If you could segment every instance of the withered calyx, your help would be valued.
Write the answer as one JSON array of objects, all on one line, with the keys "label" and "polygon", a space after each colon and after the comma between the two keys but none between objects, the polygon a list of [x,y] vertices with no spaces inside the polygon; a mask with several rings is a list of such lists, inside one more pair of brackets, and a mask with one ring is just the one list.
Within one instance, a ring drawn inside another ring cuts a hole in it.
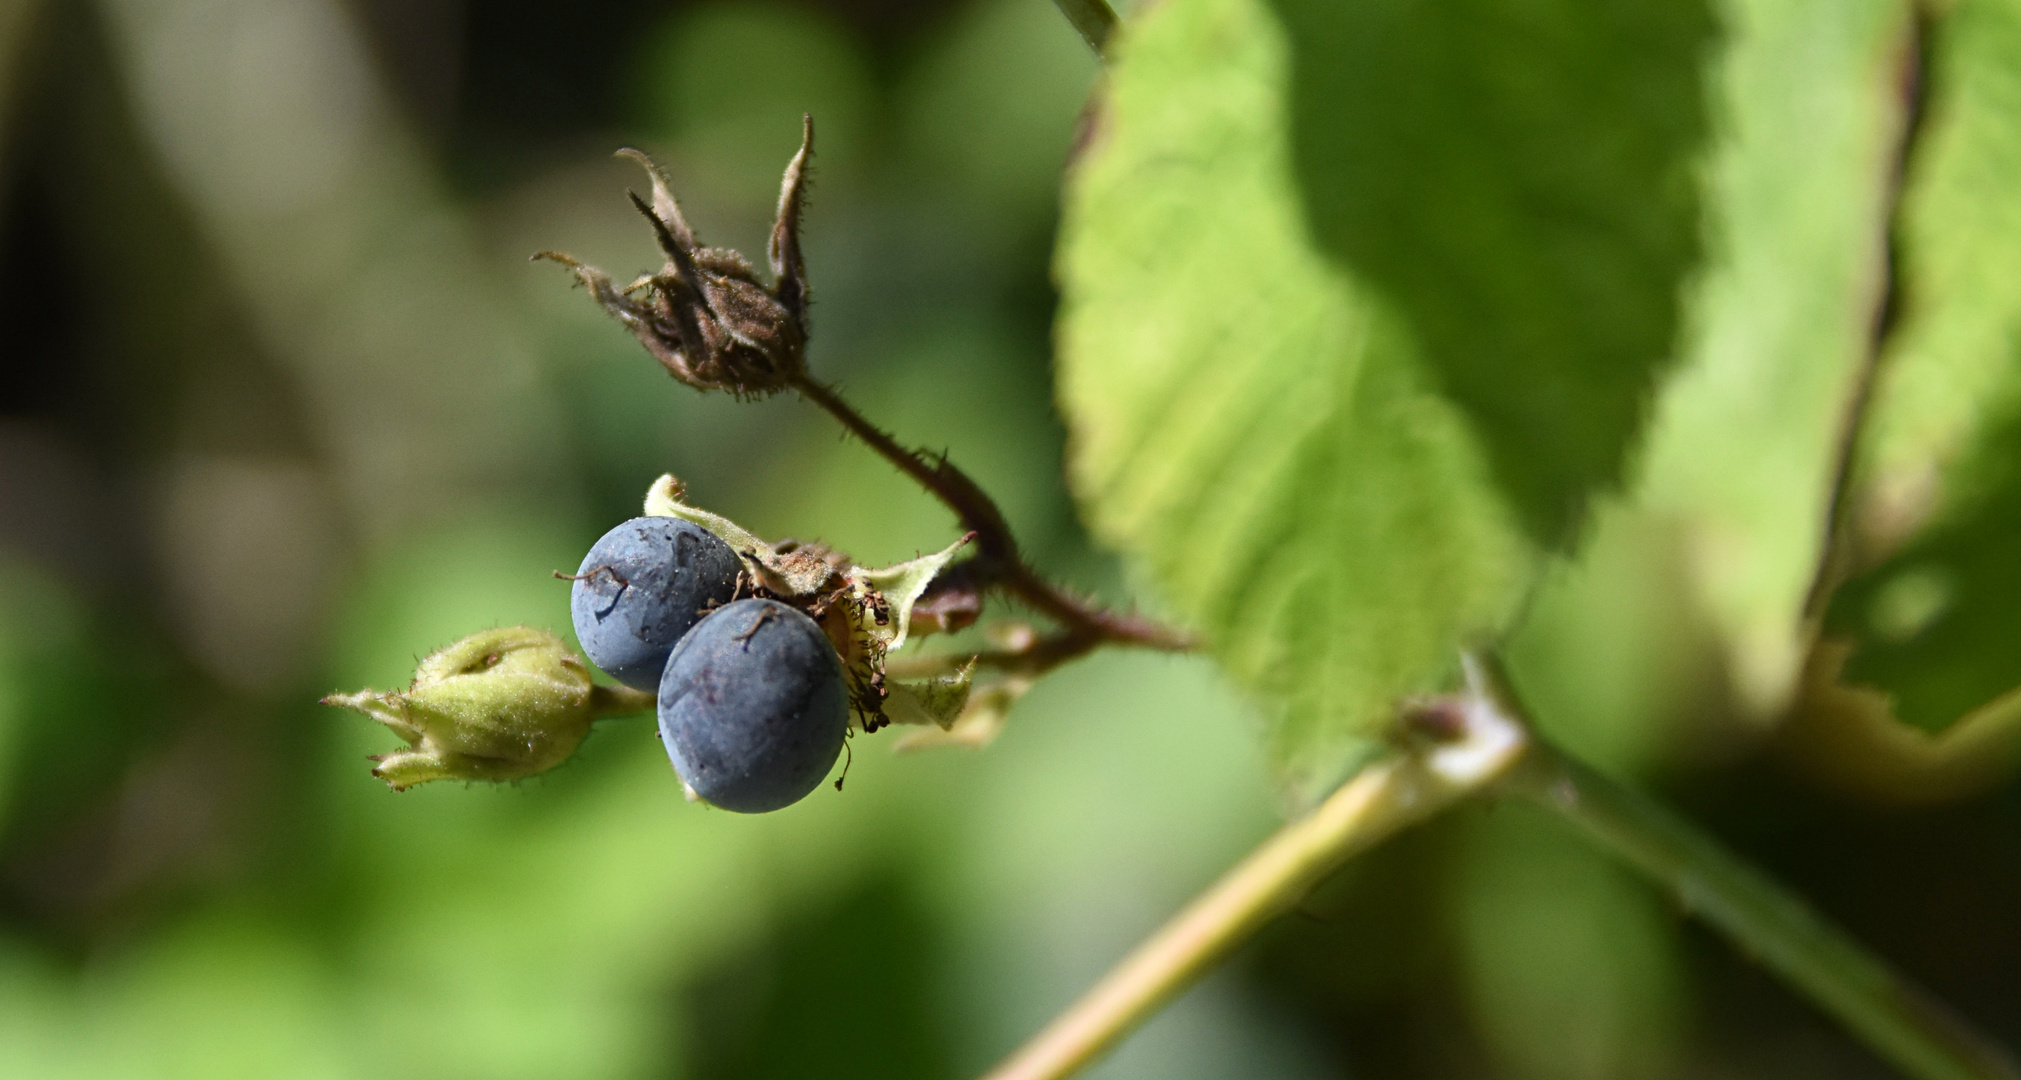
[{"label": "withered calyx", "polygon": [[805,375],[808,288],[798,231],[813,137],[812,117],[803,117],[803,142],[786,169],[767,254],[774,283],[765,286],[748,259],[734,250],[701,246],[682,215],[662,169],[643,152],[629,148],[618,153],[645,166],[652,180],[652,202],[631,194],[634,205],[650,222],[667,261],[661,270],[640,277],[620,290],[606,273],[559,252],[541,252],[534,255],[567,265],[609,314],[617,318],[676,379],[700,390],[724,390],[739,398],[764,397],[797,384]]}]

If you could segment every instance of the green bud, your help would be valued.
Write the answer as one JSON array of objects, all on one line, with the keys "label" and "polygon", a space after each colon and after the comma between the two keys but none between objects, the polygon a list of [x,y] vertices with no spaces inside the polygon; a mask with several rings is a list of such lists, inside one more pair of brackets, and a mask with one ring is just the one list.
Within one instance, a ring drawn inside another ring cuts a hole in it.
[{"label": "green bud", "polygon": [[356,709],[391,729],[409,744],[407,749],[373,757],[373,773],[398,791],[436,779],[508,781],[538,774],[562,762],[574,751],[598,716],[650,707],[643,693],[593,686],[587,666],[556,635],[529,627],[517,626],[481,631],[433,653],[420,663],[412,684],[405,691],[332,694],[322,703]]}]

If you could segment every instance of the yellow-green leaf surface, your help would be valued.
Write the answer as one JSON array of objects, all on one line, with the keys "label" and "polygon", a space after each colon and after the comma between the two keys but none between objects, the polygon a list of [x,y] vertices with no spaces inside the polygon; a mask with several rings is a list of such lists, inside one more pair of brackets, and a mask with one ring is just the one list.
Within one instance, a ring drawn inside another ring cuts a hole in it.
[{"label": "yellow-green leaf surface", "polygon": [[1844,441],[1872,355],[1875,324],[1884,296],[1890,204],[1910,99],[1905,78],[1915,54],[1909,6],[1899,0],[1729,0],[1721,5],[1723,38],[1708,58],[1715,135],[1703,172],[1707,260],[1690,288],[1679,364],[1663,388],[1626,496],[1603,509],[1576,561],[1548,579],[1507,651],[1513,674],[1551,735],[1593,760],[1628,771],[1647,765],[1682,725],[1774,723],[1787,713],[1806,662],[1817,615],[1809,603],[1825,550]]},{"label": "yellow-green leaf surface", "polygon": [[1805,652],[1805,606],[1825,541],[1843,431],[1867,362],[1880,292],[1896,149],[1906,110],[1901,78],[1909,27],[1906,5],[1893,0],[1733,0],[1726,9],[1728,43],[1716,62],[1718,142],[1706,168],[1710,260],[1692,296],[1683,363],[1658,402],[1637,503],[1678,526],[1701,613],[1717,632],[1740,701],[1758,715],[1771,716],[1789,699]]},{"label": "yellow-green leaf surface", "polygon": [[[1841,674],[1847,684],[1880,690],[1900,721],[1927,732],[1941,732],[2021,685],[2021,565],[2012,546],[2021,534],[2021,4],[2008,0],[1960,0],[1929,25],[1930,90],[1926,121],[1913,158],[1901,218],[1902,324],[1882,362],[1863,435],[1854,523],[1865,565],[1835,596],[1828,630],[1852,647]],[[2021,717],[2009,702],[2007,727]]]},{"label": "yellow-green leaf surface", "polygon": [[1576,560],[1548,578],[1507,650],[1511,669],[1550,735],[1591,759],[1625,771],[1647,766],[1680,726],[1733,721],[1764,726],[1785,715],[1805,662],[1816,612],[1806,609],[1826,545],[1843,440],[1872,351],[1874,324],[1883,295],[1890,199],[1908,104],[1903,67],[1914,55],[1908,4],[1896,0],[1727,0],[1720,6],[1722,38],[1707,57],[1714,137],[1702,169],[1706,261],[1689,288],[1678,366],[1662,388],[1626,494],[1601,510]]},{"label": "yellow-green leaf surface", "polygon": [[1938,485],[1921,493],[1920,509],[1961,502],[1974,493],[1963,473],[1998,428],[2021,410],[2021,215],[2021,7],[2015,0],[1959,0],[1928,26],[1928,106],[1910,168],[1901,217],[1904,320],[1879,375],[1863,448],[1864,483],[1914,500],[1917,486]]},{"label": "yellow-green leaf surface", "polygon": [[1456,408],[1433,390],[1417,340],[1397,313],[1315,248],[1306,227],[1288,145],[1286,39],[1263,0],[1164,0],[1128,27],[1088,148],[1069,179],[1059,267],[1065,302],[1059,326],[1061,397],[1073,431],[1071,477],[1093,525],[1106,540],[1142,558],[1170,606],[1203,633],[1226,669],[1276,709],[1268,741],[1293,797],[1308,798],[1339,782],[1364,760],[1399,697],[1438,686],[1465,637],[1498,630],[1509,618],[1533,557],[1509,504],[1495,487],[1483,451]]}]

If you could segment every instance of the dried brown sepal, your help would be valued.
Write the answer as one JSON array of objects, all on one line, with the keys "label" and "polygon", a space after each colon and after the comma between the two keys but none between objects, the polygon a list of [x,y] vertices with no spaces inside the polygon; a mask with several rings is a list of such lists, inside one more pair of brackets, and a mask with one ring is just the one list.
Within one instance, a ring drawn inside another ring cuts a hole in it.
[{"label": "dried brown sepal", "polygon": [[650,489],[643,505],[647,516],[673,516],[689,521],[721,538],[743,559],[753,593],[800,608],[819,624],[841,658],[854,722],[865,731],[874,731],[893,722],[948,724],[965,703],[971,673],[937,683],[904,688],[906,699],[896,718],[886,708],[896,686],[886,679],[887,655],[914,637],[942,629],[935,620],[914,621],[915,605],[933,582],[947,571],[955,554],[974,538],[967,534],[941,551],[881,569],[865,567],[821,545],[788,540],[770,544],[728,519],[686,503],[684,486],[671,475],[661,477]]},{"label": "dried brown sepal", "polygon": [[912,608],[912,629],[915,634],[954,633],[973,625],[982,615],[985,591],[964,572],[973,562],[952,565],[931,583]]},{"label": "dried brown sepal", "polygon": [[753,265],[737,251],[701,246],[682,215],[663,170],[644,153],[630,148],[619,152],[646,167],[654,192],[650,203],[633,193],[632,202],[650,224],[666,260],[665,266],[620,290],[608,274],[562,253],[543,251],[533,256],[566,265],[606,311],[621,322],[675,378],[700,390],[724,390],[739,398],[765,397],[794,385],[805,375],[807,282],[797,234],[813,137],[812,117],[803,117],[803,143],[785,171],[778,213],[767,251],[774,283],[761,283]]}]

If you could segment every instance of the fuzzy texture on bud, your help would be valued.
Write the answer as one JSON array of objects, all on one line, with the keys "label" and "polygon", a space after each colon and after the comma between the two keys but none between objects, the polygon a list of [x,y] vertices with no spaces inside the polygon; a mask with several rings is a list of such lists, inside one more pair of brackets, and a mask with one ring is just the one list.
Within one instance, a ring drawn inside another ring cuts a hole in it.
[{"label": "fuzzy texture on bud", "polygon": [[405,691],[331,694],[322,703],[355,709],[390,728],[408,744],[407,749],[373,757],[373,773],[397,791],[437,779],[510,781],[538,774],[562,762],[574,751],[599,715],[635,710],[651,698],[617,700],[627,692],[593,686],[587,665],[556,635],[523,625],[481,631],[431,654],[421,662],[411,685]]}]

